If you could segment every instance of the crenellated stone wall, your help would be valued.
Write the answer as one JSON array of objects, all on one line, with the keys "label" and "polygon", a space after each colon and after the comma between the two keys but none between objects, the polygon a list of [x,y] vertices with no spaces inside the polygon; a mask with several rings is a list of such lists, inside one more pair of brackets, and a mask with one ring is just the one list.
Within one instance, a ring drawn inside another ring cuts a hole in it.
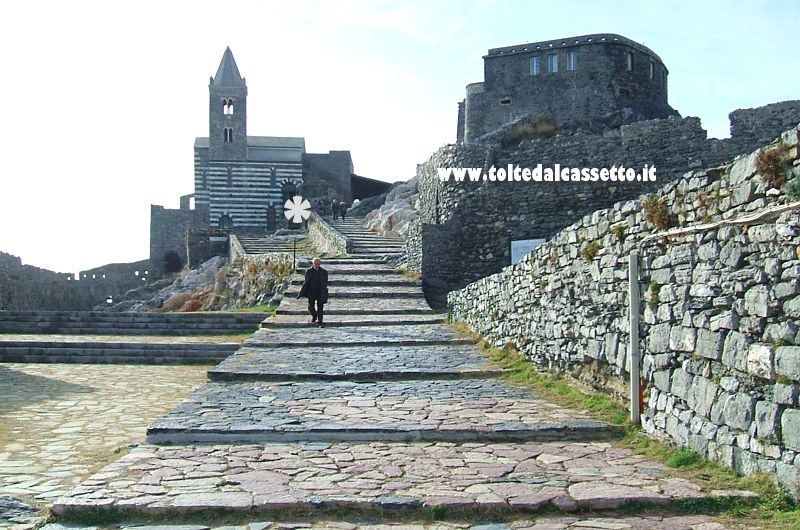
[{"label": "crenellated stone wall", "polygon": [[[541,368],[568,374],[620,398],[627,395],[629,355],[627,266],[631,250],[639,249],[642,373],[648,398],[642,419],[645,431],[733,467],[745,475],[762,470],[773,475],[796,496],[800,497],[800,231],[800,163],[800,125],[784,133],[779,144],[789,159],[789,182],[780,190],[756,172],[756,151],[722,168],[688,172],[681,180],[667,184],[650,197],[644,196],[593,212],[559,232],[523,261],[453,292],[448,297],[450,315],[500,347],[511,343]],[[672,224],[668,231],[653,225],[665,220]]]}]

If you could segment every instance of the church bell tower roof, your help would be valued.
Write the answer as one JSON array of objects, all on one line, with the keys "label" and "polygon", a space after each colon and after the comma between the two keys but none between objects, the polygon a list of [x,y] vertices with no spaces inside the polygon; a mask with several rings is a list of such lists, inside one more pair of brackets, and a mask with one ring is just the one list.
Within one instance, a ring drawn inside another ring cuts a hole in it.
[{"label": "church bell tower roof", "polygon": [[216,74],[213,79],[212,85],[217,86],[246,86],[245,81],[240,74],[232,53],[230,47],[227,47],[224,53]]}]

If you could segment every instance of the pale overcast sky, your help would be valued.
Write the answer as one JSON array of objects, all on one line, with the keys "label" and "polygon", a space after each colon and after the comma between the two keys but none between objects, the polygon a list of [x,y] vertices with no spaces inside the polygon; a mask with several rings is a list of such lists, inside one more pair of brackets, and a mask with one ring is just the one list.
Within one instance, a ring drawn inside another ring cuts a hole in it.
[{"label": "pale overcast sky", "polygon": [[751,1],[436,1],[148,1],[30,1],[4,2],[0,8],[0,99],[5,110],[0,135],[2,190],[0,194],[0,250],[19,256],[26,263],[63,272],[148,258],[150,203],[176,208],[179,196],[193,191],[193,140],[208,133],[208,83],[228,45],[248,86],[248,133],[263,136],[303,136],[308,151],[351,150],[357,174],[388,181],[407,180],[435,149],[455,140],[457,109],[467,83],[483,80],[482,57],[489,48],[594,33],[617,33],[648,46],[660,56],[669,70],[669,101],[683,116],[699,116],[712,137],[728,136],[727,112],[800,97],[797,38],[800,0]]}]

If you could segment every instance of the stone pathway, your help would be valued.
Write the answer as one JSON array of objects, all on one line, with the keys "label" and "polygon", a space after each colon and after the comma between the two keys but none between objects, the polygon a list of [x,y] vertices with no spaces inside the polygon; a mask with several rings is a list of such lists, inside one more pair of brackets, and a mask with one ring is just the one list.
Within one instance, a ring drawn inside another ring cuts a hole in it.
[{"label": "stone pathway", "polygon": [[[162,415],[182,400],[192,389],[206,380],[204,367],[179,367],[45,364],[10,364],[0,364],[0,500],[4,496],[23,498],[38,507],[48,506],[103,465],[114,459],[118,449],[144,441],[147,424]],[[18,525],[9,519],[3,520],[4,515],[13,514],[13,500],[6,504],[0,501],[0,527],[31,528],[37,517],[27,517],[28,523]]]},{"label": "stone pathway", "polygon": [[[416,320],[432,314],[415,282],[385,281],[392,274],[379,258],[401,246],[396,241],[365,233],[353,219],[333,224],[355,243],[350,258],[322,262],[337,285],[325,310],[330,328],[307,327],[306,301],[285,297],[275,319],[247,339],[240,350],[208,373],[214,381],[201,387],[148,430],[148,443],[106,467],[56,502],[52,511],[64,519],[100,512],[132,521],[153,516],[162,521],[193,519],[222,511],[239,522],[237,528],[393,528],[353,522],[250,523],[284,517],[288,513],[324,514],[326,510],[339,510],[339,516],[400,513],[413,520],[419,510],[454,509],[478,522],[486,513],[508,520],[485,528],[634,528],[715,528],[708,517],[675,518],[668,526],[652,526],[669,520],[657,516],[592,522],[593,515],[519,519],[521,513],[547,508],[570,512],[585,510],[612,511],[630,502],[656,506],[718,494],[747,496],[741,492],[712,492],[673,476],[663,467],[610,444],[616,430],[577,411],[560,408],[539,399],[526,389],[512,387],[498,378],[472,341],[437,320]],[[457,528],[451,524],[399,525],[403,528]]]}]

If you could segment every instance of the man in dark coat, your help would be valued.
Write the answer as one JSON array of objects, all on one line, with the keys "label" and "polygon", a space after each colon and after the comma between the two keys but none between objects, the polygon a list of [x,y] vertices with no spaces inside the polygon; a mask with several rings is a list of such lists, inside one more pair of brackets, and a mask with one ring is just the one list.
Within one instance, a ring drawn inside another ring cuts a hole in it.
[{"label": "man in dark coat", "polygon": [[312,262],[312,267],[308,268],[305,273],[304,282],[298,294],[297,298],[308,297],[308,308],[309,312],[312,317],[311,323],[317,323],[317,327],[324,327],[323,320],[323,307],[328,299],[328,271],[321,267],[321,258],[314,258]]}]

